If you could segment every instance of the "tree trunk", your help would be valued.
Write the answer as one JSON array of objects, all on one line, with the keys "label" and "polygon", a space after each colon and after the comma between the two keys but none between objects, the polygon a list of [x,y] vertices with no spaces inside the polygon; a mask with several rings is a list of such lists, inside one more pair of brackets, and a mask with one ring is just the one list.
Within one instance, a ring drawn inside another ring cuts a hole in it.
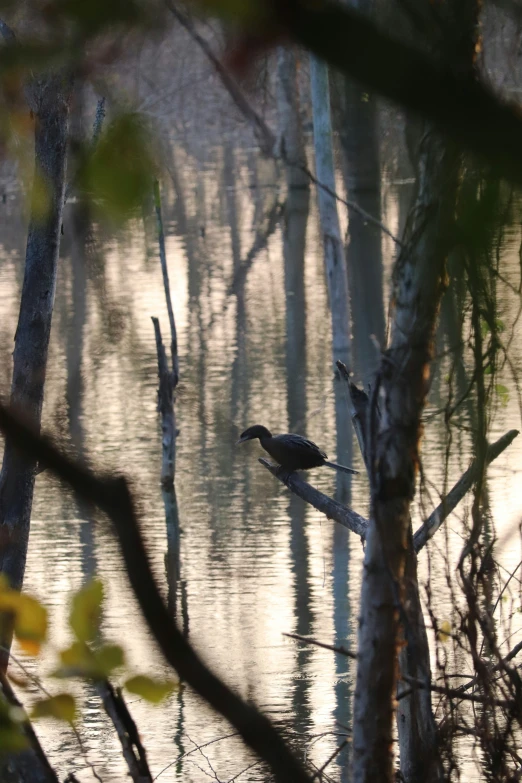
[{"label": "tree trunk", "polygon": [[[349,242],[347,248],[347,266],[352,302],[354,359],[358,374],[365,386],[369,383],[378,366],[379,355],[374,342],[374,337],[382,347],[385,339],[385,325],[383,295],[382,232],[378,226],[365,220],[359,212],[350,209],[349,218]],[[381,204],[380,161],[378,135],[378,113],[374,96],[364,92],[363,88],[347,75],[338,75],[337,83],[341,92],[341,107],[339,129],[344,159],[344,179],[348,197],[376,219],[381,221]]]},{"label": "tree trunk", "polygon": [[277,72],[277,105],[279,121],[280,147],[282,156],[286,163],[286,176],[289,189],[294,188],[309,188],[309,179],[304,169],[306,165],[306,158],[299,107],[299,95],[297,79],[296,56],[294,51],[286,47],[278,49]]},{"label": "tree trunk", "polygon": [[[332,326],[332,353],[333,365],[338,359],[351,368],[350,302],[345,258],[335,197],[331,193],[335,191],[335,173],[333,157],[328,65],[311,55],[310,59],[316,174],[319,184],[317,188],[321,233],[324,252]],[[337,461],[349,465],[352,459],[352,446],[349,413],[338,382],[335,386],[336,431],[337,437]],[[351,478],[338,471],[336,477],[337,488],[336,499],[347,504],[350,496]]]},{"label": "tree trunk", "polygon": [[[54,301],[64,196],[70,86],[61,75],[54,74],[43,79],[33,87],[35,126],[35,175],[25,261],[25,270],[18,325],[16,329],[11,404],[36,430],[40,429],[49,340]],[[35,461],[17,451],[10,437],[6,441],[0,481],[0,570],[7,575],[13,588],[21,589],[25,568],[35,476]]]},{"label": "tree trunk", "polygon": [[[416,586],[410,569],[415,567],[406,557],[410,535],[410,505],[414,495],[422,412],[429,383],[429,366],[436,319],[444,284],[445,266],[456,199],[458,156],[439,136],[429,129],[424,135],[419,160],[417,200],[406,231],[405,243],[395,268],[393,299],[394,308],[390,346],[383,357],[377,385],[381,415],[378,425],[371,428],[370,453],[372,508],[364,564],[359,635],[359,656],[354,711],[354,782],[393,780],[392,729],[402,623],[406,638],[413,639],[417,612],[405,610],[408,584]],[[422,780],[430,779],[421,743],[412,741],[416,730],[422,727],[429,707],[415,689],[410,705],[401,705],[416,719],[411,722],[411,734],[402,736],[401,751],[409,760],[406,771],[414,781],[420,763],[424,764]],[[408,672],[412,650],[401,660]],[[405,580],[405,567],[410,571]]]},{"label": "tree trunk", "polygon": [[[339,223],[336,200],[329,192],[319,186],[317,188],[321,231],[324,253],[332,322],[332,339],[333,359],[342,361],[351,368],[350,306],[344,250]],[[310,60],[316,170],[317,180],[331,191],[335,191],[335,175],[332,144],[332,129],[330,109],[328,65],[311,55]]]}]

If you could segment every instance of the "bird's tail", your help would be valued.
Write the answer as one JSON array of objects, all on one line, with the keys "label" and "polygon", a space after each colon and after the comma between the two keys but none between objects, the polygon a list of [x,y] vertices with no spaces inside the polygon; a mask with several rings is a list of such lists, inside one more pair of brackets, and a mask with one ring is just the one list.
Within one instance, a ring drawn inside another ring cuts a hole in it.
[{"label": "bird's tail", "polygon": [[335,462],[327,461],[325,459],[324,465],[336,470],[350,474],[358,474],[359,471],[339,464]]}]

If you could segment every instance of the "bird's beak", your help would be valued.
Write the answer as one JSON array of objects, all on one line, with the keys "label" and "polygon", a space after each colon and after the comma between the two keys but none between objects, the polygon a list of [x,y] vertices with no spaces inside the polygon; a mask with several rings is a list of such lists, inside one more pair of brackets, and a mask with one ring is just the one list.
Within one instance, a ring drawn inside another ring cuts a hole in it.
[{"label": "bird's beak", "polygon": [[236,445],[238,445],[249,440],[249,437],[241,437],[236,443]]}]

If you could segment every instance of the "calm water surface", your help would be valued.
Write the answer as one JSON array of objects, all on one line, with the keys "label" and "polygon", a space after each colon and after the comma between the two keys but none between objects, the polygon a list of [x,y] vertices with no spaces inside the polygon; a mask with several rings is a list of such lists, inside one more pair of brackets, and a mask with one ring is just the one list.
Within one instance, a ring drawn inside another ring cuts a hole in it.
[{"label": "calm water surface", "polygon": [[[276,431],[297,430],[314,439],[335,458],[336,432],[328,305],[313,196],[308,221],[304,196],[290,225],[273,217],[280,198],[270,167],[228,150],[211,150],[205,165],[178,159],[178,194],[164,193],[170,279],[179,339],[181,377],[176,405],[179,429],[176,482],[181,526],[181,571],[190,639],[213,669],[245,698],[256,702],[278,725],[298,751],[320,766],[336,748],[342,728],[350,725],[354,664],[320,648],[299,646],[283,633],[309,634],[325,642],[355,647],[362,550],[358,541],[294,497],[258,463],[258,443],[234,448],[240,430],[258,422]],[[124,473],[133,486],[155,575],[166,593],[165,565],[166,541],[165,518],[159,482],[162,443],[156,405],[157,373],[152,315],[160,316],[165,336],[168,323],[153,224],[136,220],[122,237],[101,238],[85,251],[68,227],[66,219],[45,401],[45,426],[94,466]],[[52,640],[40,662],[25,661],[33,672],[45,678],[56,663],[56,649],[70,641],[67,618],[70,595],[96,572],[105,584],[104,637],[125,646],[129,670],[156,676],[168,674],[132,597],[117,546],[105,523],[46,473],[38,477],[25,586],[50,607]],[[164,781],[204,781],[210,776],[226,782],[244,770],[241,781],[267,780],[266,771],[251,756],[229,727],[186,688],[157,708],[129,696],[132,712],[141,730],[153,775]],[[115,734],[89,687],[77,686],[83,712],[78,728],[83,748],[70,731],[52,722],[38,724],[40,737],[61,777],[72,770],[81,781],[94,780],[91,764],[103,781],[124,780],[125,772]],[[502,566],[512,571],[520,559],[519,527],[522,498],[519,492],[522,444],[518,442],[491,468],[489,486]],[[18,200],[5,205],[0,272],[2,387],[8,389],[11,353],[22,276],[23,227]],[[417,504],[415,527],[436,502],[444,484],[446,435],[442,415],[428,419],[424,447],[425,492]],[[430,546],[431,584],[440,620],[449,616],[443,536]],[[450,485],[469,464],[469,437],[465,430],[456,430],[447,473]],[[495,437],[520,423],[516,393],[495,411],[492,427]],[[390,227],[399,231],[405,184],[387,188],[383,214]],[[434,379],[428,414],[446,404],[449,358],[442,358]],[[463,505],[449,521],[447,543],[450,559],[459,556],[466,509]],[[361,474],[351,485],[352,505],[365,516],[368,511],[367,482]],[[506,238],[504,267],[517,278],[519,231]],[[328,494],[336,493],[335,474],[319,470],[309,475],[313,483]],[[516,296],[502,289],[503,320],[510,326],[518,306]],[[444,315],[436,348],[442,357],[452,344]],[[516,330],[511,350],[515,369],[520,370],[520,330]],[[329,769],[334,780],[346,779],[344,755]],[[393,248],[387,240],[384,244],[387,286]],[[421,579],[426,582],[428,554],[420,555]],[[57,693],[61,683],[45,679],[48,688]],[[354,447],[354,466],[361,468],[361,457]],[[513,387],[507,369],[504,384]]]}]

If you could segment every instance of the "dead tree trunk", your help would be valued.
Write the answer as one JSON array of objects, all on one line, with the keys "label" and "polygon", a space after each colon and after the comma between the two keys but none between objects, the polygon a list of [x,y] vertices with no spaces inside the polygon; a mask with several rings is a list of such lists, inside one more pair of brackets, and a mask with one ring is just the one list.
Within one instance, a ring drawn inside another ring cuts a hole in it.
[{"label": "dead tree trunk", "polygon": [[159,320],[153,317],[157,351],[159,384],[158,397],[158,410],[161,414],[162,428],[162,462],[161,479],[162,493],[165,509],[168,547],[165,560],[167,579],[169,590],[168,605],[175,616],[177,603],[177,588],[180,577],[180,526],[175,484],[175,470],[177,430],[174,403],[179,376],[179,364],[176,327],[171,296],[166,254],[164,229],[162,215],[159,183],[156,179],[154,186],[154,199],[156,212],[160,258],[170,329],[172,370],[169,369],[166,353],[162,339]]},{"label": "dead tree trunk", "polygon": [[[354,711],[354,782],[393,780],[392,732],[399,654],[403,635],[419,642],[413,632],[418,612],[404,610],[410,585],[416,593],[415,563],[408,561],[406,556],[411,539],[410,505],[414,495],[422,412],[428,389],[432,342],[439,305],[444,286],[445,264],[456,199],[458,155],[438,136],[430,130],[423,135],[419,164],[417,200],[406,230],[405,243],[397,262],[394,277],[393,316],[390,346],[383,355],[370,415],[370,470],[372,509],[365,556],[359,632],[359,653]],[[411,730],[402,734],[400,745],[405,777],[417,781],[421,764],[422,780],[434,779],[433,770],[437,768],[423,743],[425,738],[429,745],[431,705],[416,689],[400,708]],[[419,670],[419,651],[413,646],[402,657],[403,674],[409,674],[412,667],[423,679],[430,674]],[[375,413],[378,400],[380,420]]]},{"label": "dead tree trunk", "polygon": [[[324,253],[332,327],[332,365],[339,359],[351,368],[351,325],[349,292],[343,242],[341,235],[336,200],[333,194],[335,190],[335,173],[333,156],[328,65],[311,55],[310,61],[316,171],[317,180],[327,188],[317,187],[321,234]],[[341,392],[340,384],[335,382],[335,401],[337,444],[337,460],[345,464],[352,464],[352,441],[348,410]],[[345,474],[337,472],[337,499],[344,503],[349,503],[351,482]]]},{"label": "dead tree trunk", "polygon": [[[34,82],[30,89],[33,98],[31,107],[35,118],[35,175],[25,261],[25,269],[19,317],[15,338],[11,404],[36,430],[40,429],[49,340],[53,310],[64,198],[70,83],[62,74],[52,74]],[[7,575],[12,586],[19,590],[22,586],[27,552],[35,476],[35,460],[17,451],[11,438],[7,436],[0,480],[0,570]]]},{"label": "dead tree trunk", "polygon": [[296,56],[294,51],[286,47],[278,49],[277,72],[277,104],[279,123],[279,139],[281,156],[286,164],[286,175],[288,188],[309,188],[309,178],[305,171],[306,165],[306,156],[299,109],[299,95],[297,79]]}]

